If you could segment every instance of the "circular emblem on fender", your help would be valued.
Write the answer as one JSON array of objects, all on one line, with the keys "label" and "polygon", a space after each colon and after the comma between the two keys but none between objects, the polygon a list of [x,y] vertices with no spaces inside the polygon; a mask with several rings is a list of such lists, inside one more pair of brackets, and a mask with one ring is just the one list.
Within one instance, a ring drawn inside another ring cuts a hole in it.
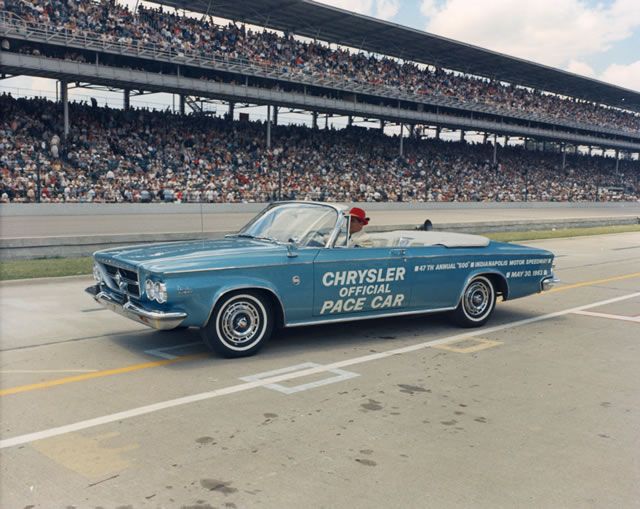
[{"label": "circular emblem on fender", "polygon": [[292,277],[292,283],[297,286],[298,285],[299,285],[301,281],[300,277],[296,275]]}]

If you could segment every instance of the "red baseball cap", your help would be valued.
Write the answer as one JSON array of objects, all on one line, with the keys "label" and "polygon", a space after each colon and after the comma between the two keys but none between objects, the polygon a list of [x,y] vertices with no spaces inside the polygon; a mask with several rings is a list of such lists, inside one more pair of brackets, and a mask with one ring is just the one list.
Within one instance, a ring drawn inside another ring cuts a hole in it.
[{"label": "red baseball cap", "polygon": [[370,218],[366,217],[366,213],[363,209],[356,207],[352,207],[349,212],[349,215],[357,218],[366,226],[369,222]]}]

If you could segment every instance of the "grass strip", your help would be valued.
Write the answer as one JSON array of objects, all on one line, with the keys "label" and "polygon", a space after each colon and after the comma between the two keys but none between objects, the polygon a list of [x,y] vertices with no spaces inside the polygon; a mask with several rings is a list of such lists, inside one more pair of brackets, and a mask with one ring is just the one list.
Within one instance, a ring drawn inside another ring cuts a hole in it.
[{"label": "grass strip", "polygon": [[27,260],[16,260],[0,261],[0,281],[9,280],[38,278],[45,277],[57,277],[79,275],[87,275],[92,273],[93,262],[91,257],[82,257],[80,258],[50,258]]},{"label": "grass strip", "polygon": [[[46,277],[57,277],[79,275],[90,275],[92,271],[92,257],[82,257],[80,258],[50,258],[27,260],[18,260],[0,261],[0,281]],[[616,225],[601,227],[577,228],[516,232],[494,232],[483,234],[491,239],[506,242],[582,236],[632,232],[640,232],[640,225]]]},{"label": "grass strip", "polygon": [[515,232],[494,232],[483,234],[487,237],[494,240],[507,242],[520,241],[526,241],[546,239],[585,236],[632,232],[640,232],[640,225],[636,224],[618,225],[593,227],[544,230],[538,230]]}]

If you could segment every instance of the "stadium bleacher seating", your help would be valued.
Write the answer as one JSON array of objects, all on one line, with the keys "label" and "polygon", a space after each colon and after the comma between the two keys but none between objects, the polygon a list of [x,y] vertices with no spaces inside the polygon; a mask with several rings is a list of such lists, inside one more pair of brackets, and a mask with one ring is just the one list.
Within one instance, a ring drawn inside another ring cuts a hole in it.
[{"label": "stadium bleacher seating", "polygon": [[[463,104],[496,107],[513,114],[525,112],[563,121],[633,132],[640,132],[640,113],[628,111],[497,82],[405,62],[401,63],[395,59],[349,51],[345,49],[331,49],[321,42],[302,41],[289,34],[277,34],[268,30],[254,31],[233,23],[223,26],[191,17],[176,14],[160,7],[156,9],[141,6],[134,12],[112,0],[104,0],[100,2],[51,0],[0,0],[0,6],[29,23],[50,26],[59,31],[69,31],[75,34],[90,33],[97,34],[100,38],[132,46],[152,45],[186,54],[197,54],[204,57],[224,57],[269,67],[286,76],[302,75],[376,86],[388,90],[400,90],[416,95],[455,99]],[[84,60],[82,54],[69,51],[66,58]],[[35,51],[46,56],[46,49],[31,50],[26,45],[21,51]]]},{"label": "stadium bleacher seating", "polygon": [[638,161],[623,161],[617,173],[612,158],[566,155],[566,168],[562,168],[562,154],[526,150],[522,147],[500,147],[497,166],[492,164],[493,146],[406,138],[404,156],[398,157],[397,140],[376,130],[353,127],[341,130],[313,129],[301,126],[272,126],[272,153],[266,150],[263,122],[232,122],[215,117],[178,115],[167,111],[125,110],[70,103],[70,115],[74,118],[68,139],[61,139],[62,112],[60,104],[43,99],[17,99],[2,93],[0,100],[0,198],[4,202],[36,202],[39,182],[42,202],[126,202],[147,201],[264,202],[276,198],[282,173],[282,198],[342,201],[615,201],[640,199]]}]

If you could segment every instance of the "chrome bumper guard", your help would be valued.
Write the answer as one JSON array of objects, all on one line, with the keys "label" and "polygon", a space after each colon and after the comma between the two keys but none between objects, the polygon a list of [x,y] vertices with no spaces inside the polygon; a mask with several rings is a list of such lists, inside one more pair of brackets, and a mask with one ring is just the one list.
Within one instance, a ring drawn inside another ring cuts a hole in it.
[{"label": "chrome bumper guard", "polygon": [[156,329],[165,330],[175,329],[188,315],[183,312],[165,312],[148,310],[138,306],[129,301],[122,303],[110,295],[100,290],[99,286],[92,286],[85,289],[99,304],[108,309],[128,318]]},{"label": "chrome bumper guard", "polygon": [[558,283],[560,282],[560,280],[555,278],[556,277],[552,275],[543,279],[541,282],[541,291],[545,291],[549,290],[553,287]]}]

